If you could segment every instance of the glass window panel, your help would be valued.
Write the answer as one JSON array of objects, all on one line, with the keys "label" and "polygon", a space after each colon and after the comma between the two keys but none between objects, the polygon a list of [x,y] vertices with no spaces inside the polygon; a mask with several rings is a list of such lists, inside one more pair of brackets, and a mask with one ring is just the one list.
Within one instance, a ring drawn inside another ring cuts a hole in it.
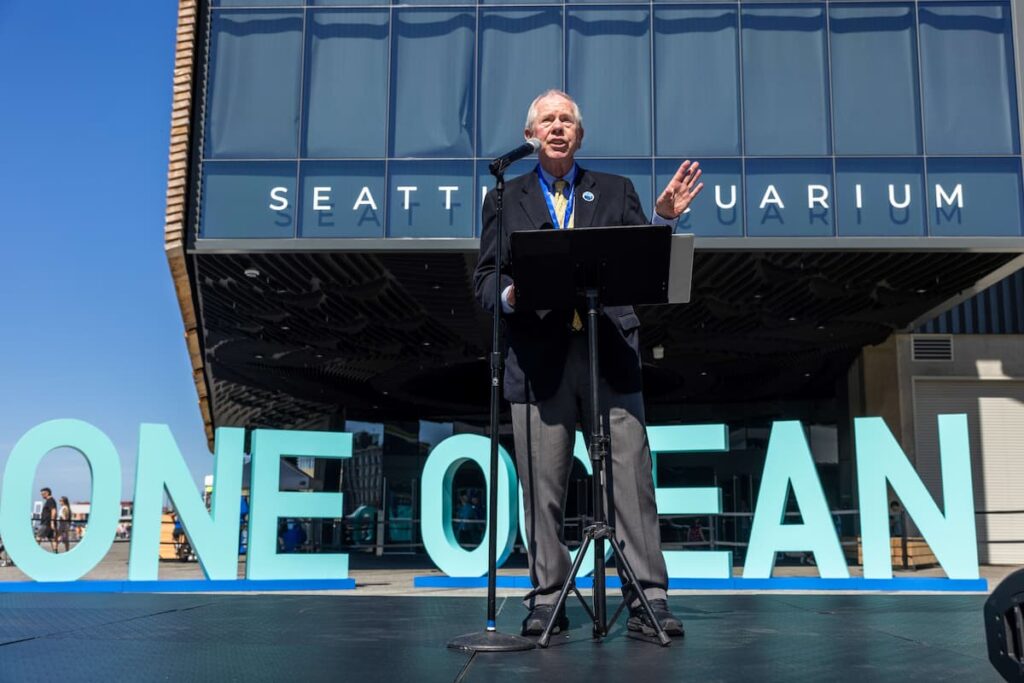
[{"label": "glass window panel", "polygon": [[392,113],[390,124],[391,154],[396,157],[473,157],[473,89],[476,16],[474,11],[415,9],[394,11],[391,91]]},{"label": "glass window panel", "polygon": [[284,162],[208,162],[203,165],[200,236],[204,238],[290,238],[294,236],[296,211],[296,161]]},{"label": "glass window panel", "polygon": [[385,169],[383,161],[305,161],[301,163],[300,183],[302,207],[299,237],[382,237],[384,233],[384,209],[386,200]]},{"label": "glass window panel", "polygon": [[836,203],[838,233],[842,236],[924,236],[927,210],[924,180],[923,163],[920,158],[888,159],[838,159],[836,173],[837,196]]},{"label": "glass window panel", "polygon": [[975,158],[939,159],[928,159],[929,222],[931,236],[1021,236],[1022,226],[1021,167],[1019,158]]},{"label": "glass window panel", "polygon": [[[688,212],[681,217],[675,231],[681,233],[693,233],[700,236],[721,237],[743,237],[743,206],[742,161],[738,159],[701,159],[700,164],[703,174],[701,180],[705,187],[701,194],[695,199]],[[656,176],[655,189],[660,193],[678,170],[679,162],[675,160],[657,160],[656,165]]]},{"label": "glass window panel", "polygon": [[301,6],[307,4],[302,0],[214,0],[213,6],[230,7],[286,6]]},{"label": "glass window panel", "polygon": [[701,8],[658,7],[655,11],[655,63],[656,148],[658,156],[740,155],[740,104],[738,50],[738,13],[735,7]]},{"label": "glass window panel", "polygon": [[[488,169],[489,161],[483,160],[476,163],[476,190],[475,197],[476,205],[474,211],[474,236],[479,236],[482,227],[481,220],[481,213],[484,199],[489,191],[494,187],[494,177],[490,174]],[[518,160],[505,171],[506,182],[521,175],[535,172],[537,161],[535,157]]]},{"label": "glass window panel", "polygon": [[562,88],[563,71],[562,46],[562,12],[558,7],[533,10],[482,10],[480,17],[480,95],[479,156],[492,158],[504,153],[520,141],[528,106],[539,93],[552,88]]},{"label": "glass window panel", "polygon": [[369,5],[386,5],[390,4],[389,0],[308,0],[302,4],[314,6],[335,6],[358,5],[362,6]]},{"label": "glass window panel", "polygon": [[833,218],[834,196],[832,178],[832,162],[828,159],[752,159],[746,161],[747,187],[747,231],[749,237],[776,236],[816,237],[833,235]]},{"label": "glass window panel", "polygon": [[651,154],[651,112],[650,29],[649,10],[633,8],[577,8],[568,11],[568,51],[567,90],[577,101],[582,111],[586,135],[583,143],[586,154],[598,156],[646,156]]},{"label": "glass window panel", "polygon": [[268,158],[297,157],[299,102],[303,18],[301,12],[241,11],[214,12],[212,22],[205,144],[207,157]]},{"label": "glass window panel", "polygon": [[920,6],[922,66],[925,117],[926,151],[930,154],[985,154],[1016,153],[1020,150],[1016,102],[1016,89],[1013,83],[1013,55],[1009,7],[1003,3],[929,4]]},{"label": "glass window panel", "polygon": [[832,6],[830,13],[832,78],[836,153],[856,155],[875,154],[920,154],[920,113],[914,7],[908,4],[895,6]]},{"label": "glass window panel", "polygon": [[601,159],[581,158],[578,162],[579,166],[594,171],[619,175],[629,178],[632,182],[641,202],[646,217],[651,218],[653,203],[653,185],[651,173],[652,167],[649,159]]},{"label": "glass window panel", "polygon": [[750,155],[826,155],[830,153],[830,142],[827,73],[827,60],[824,9],[820,7],[783,5],[767,7],[745,7],[742,11],[742,29],[745,141],[746,153]]},{"label": "glass window panel", "polygon": [[389,166],[388,237],[471,237],[475,231],[474,226],[477,221],[474,212],[473,163],[469,161],[394,161]]},{"label": "glass window panel", "polygon": [[388,61],[388,34],[389,18],[387,10],[329,10],[310,12],[307,19],[307,74],[305,88],[305,146],[303,155],[310,157],[386,157],[386,128]]}]

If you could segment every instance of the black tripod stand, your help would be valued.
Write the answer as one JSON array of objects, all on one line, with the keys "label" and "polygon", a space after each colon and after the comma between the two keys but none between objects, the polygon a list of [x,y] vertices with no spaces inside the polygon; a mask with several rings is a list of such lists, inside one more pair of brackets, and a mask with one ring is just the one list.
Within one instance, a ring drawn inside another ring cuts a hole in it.
[{"label": "black tripod stand", "polygon": [[[571,308],[577,293],[585,294],[589,361],[591,431],[589,453],[593,468],[592,489],[594,504],[594,522],[584,530],[584,542],[561,589],[550,620],[537,643],[541,647],[548,647],[553,629],[570,591],[574,592],[593,622],[594,638],[604,637],[625,606],[625,600],[609,621],[606,608],[605,541],[610,542],[619,569],[625,580],[626,593],[636,596],[654,628],[660,645],[667,646],[671,640],[659,623],[633,570],[616,541],[615,530],[606,522],[605,491],[610,438],[601,419],[599,395],[598,319],[602,296],[616,304],[637,303],[664,303],[668,300],[669,284],[671,227],[594,228],[559,231],[515,232],[511,240],[512,259],[517,289],[517,306],[532,308]],[[592,611],[574,582],[591,543],[595,550]]]}]

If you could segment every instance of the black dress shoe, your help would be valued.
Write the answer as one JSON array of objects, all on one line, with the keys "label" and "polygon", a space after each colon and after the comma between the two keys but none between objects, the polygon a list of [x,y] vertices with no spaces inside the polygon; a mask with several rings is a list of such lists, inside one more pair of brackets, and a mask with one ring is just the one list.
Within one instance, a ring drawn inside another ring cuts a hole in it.
[{"label": "black dress shoe", "polygon": [[[549,622],[553,613],[553,605],[542,604],[535,606],[524,620],[522,626],[522,636],[537,636],[542,635]],[[569,621],[563,609],[559,614],[553,627],[552,634],[557,634],[569,628]]]},{"label": "black dress shoe", "polygon": [[[655,599],[649,601],[655,616],[661,627],[669,636],[684,636],[684,629],[681,620],[674,616],[668,608],[666,599]],[[642,604],[638,604],[634,607],[631,607],[627,625],[629,631],[639,632],[647,636],[656,636],[656,630],[648,615],[643,609]]]}]

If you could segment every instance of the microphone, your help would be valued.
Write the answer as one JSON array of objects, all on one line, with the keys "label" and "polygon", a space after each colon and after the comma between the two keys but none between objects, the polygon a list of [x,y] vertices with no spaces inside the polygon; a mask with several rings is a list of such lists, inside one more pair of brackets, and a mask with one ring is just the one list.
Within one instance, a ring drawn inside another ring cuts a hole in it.
[{"label": "microphone", "polygon": [[516,161],[531,155],[537,151],[541,146],[541,142],[536,138],[530,138],[526,142],[503,155],[496,158],[489,163],[489,169],[492,174],[496,174],[503,171],[510,165]]}]

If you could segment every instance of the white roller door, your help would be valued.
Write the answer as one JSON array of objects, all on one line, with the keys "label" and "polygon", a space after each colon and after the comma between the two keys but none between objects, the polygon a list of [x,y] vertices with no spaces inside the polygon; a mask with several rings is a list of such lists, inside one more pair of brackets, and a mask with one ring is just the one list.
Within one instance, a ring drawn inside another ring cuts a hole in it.
[{"label": "white roller door", "polygon": [[914,377],[914,410],[917,468],[930,492],[941,502],[937,415],[963,413],[968,416],[972,461],[972,472],[980,561],[984,564],[1024,564],[1024,511],[1024,498],[1024,380],[951,380]]}]

